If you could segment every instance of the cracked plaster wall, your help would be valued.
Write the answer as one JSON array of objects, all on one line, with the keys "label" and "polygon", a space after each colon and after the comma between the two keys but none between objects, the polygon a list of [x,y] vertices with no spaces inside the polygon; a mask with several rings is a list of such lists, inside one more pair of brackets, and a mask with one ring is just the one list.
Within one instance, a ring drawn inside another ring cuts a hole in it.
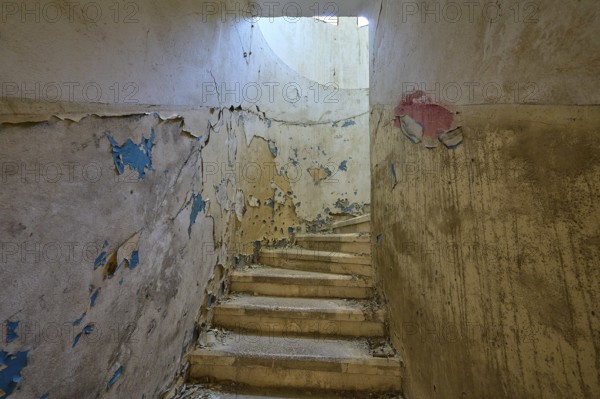
[{"label": "cracked plaster wall", "polygon": [[[2,92],[0,96],[0,158],[2,162],[1,219],[2,266],[0,273],[5,285],[1,293],[2,351],[26,354],[27,364],[16,372],[11,366],[7,388],[15,398],[62,397],[158,397],[169,387],[206,316],[206,309],[223,290],[228,268],[238,255],[252,255],[255,241],[275,242],[307,228],[307,222],[326,219],[329,214],[358,213],[369,202],[367,90],[340,90],[338,103],[311,103],[307,95],[291,106],[265,96],[254,102],[210,95],[206,86],[217,81],[217,86],[267,82],[294,83],[307,90],[313,82],[290,69],[273,54],[257,28],[248,20],[231,21],[203,13],[203,3],[188,1],[163,2],[145,1],[133,9],[122,9],[117,19],[108,5],[100,4],[103,16],[91,23],[76,10],[72,20],[66,15],[59,22],[35,21],[35,13],[22,20],[20,14],[8,15],[0,26]],[[123,21],[132,10],[134,21]],[[300,2],[306,12],[311,4]]]}]

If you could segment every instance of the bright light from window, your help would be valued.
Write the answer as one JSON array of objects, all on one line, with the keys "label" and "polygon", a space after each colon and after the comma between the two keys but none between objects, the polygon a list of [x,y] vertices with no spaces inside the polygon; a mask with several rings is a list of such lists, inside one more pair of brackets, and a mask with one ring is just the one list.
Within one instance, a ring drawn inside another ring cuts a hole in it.
[{"label": "bright light from window", "polygon": [[369,24],[369,22],[367,18],[365,17],[358,17],[357,20],[358,25],[359,29],[361,27],[368,26]]},{"label": "bright light from window", "polygon": [[338,26],[338,17],[336,16],[315,16],[317,17],[313,17],[318,21]]}]

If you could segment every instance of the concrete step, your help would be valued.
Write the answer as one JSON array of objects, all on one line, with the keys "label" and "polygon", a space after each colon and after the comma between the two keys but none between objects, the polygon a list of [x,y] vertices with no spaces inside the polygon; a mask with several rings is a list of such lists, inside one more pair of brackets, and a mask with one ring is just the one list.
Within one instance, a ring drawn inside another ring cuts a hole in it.
[{"label": "concrete step", "polygon": [[201,385],[186,385],[180,388],[173,396],[164,399],[402,399],[398,393],[384,393],[376,394],[365,392],[329,391],[297,389],[269,389],[237,385],[209,384]]},{"label": "concrete step", "polygon": [[309,297],[332,298],[363,299],[372,297],[373,291],[373,282],[371,278],[346,275],[303,271],[275,268],[264,266],[253,266],[235,270],[231,274],[230,292],[238,292],[253,293],[259,295],[286,297]]},{"label": "concrete step", "polygon": [[366,340],[317,339],[248,335],[226,333],[216,335],[207,341],[207,347],[195,350],[190,357],[190,382],[222,381],[268,388],[279,388],[384,392],[401,390],[401,370],[400,361],[397,357],[387,358],[374,357]]},{"label": "concrete step", "polygon": [[330,273],[334,273],[364,276],[373,276],[373,271],[370,255],[354,254],[326,251],[318,251],[296,247],[291,248],[273,249],[261,249],[259,260],[262,264],[289,269]]},{"label": "concrete step", "polygon": [[369,233],[347,233],[345,234],[301,234],[296,236],[296,242],[299,247],[321,251],[326,251],[350,253],[371,254],[371,238]]},{"label": "concrete step", "polygon": [[272,297],[237,295],[223,301],[214,308],[213,319],[213,325],[239,332],[248,332],[262,334],[276,334],[286,336],[293,336],[306,335],[315,337],[325,336],[383,337],[385,333],[384,318],[384,310],[371,308],[372,302],[340,299],[306,298]]},{"label": "concrete step", "polygon": [[370,218],[370,214],[360,216],[335,223],[331,226],[334,233],[346,233],[367,232],[371,232]]}]

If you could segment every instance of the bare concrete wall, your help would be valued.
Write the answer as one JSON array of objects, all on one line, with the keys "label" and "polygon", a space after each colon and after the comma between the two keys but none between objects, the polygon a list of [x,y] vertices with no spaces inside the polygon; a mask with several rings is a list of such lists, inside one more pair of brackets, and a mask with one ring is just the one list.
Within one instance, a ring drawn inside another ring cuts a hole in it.
[{"label": "bare concrete wall", "polygon": [[[600,396],[600,345],[598,309],[600,286],[598,232],[600,213],[597,188],[600,183],[598,88],[598,65],[593,56],[598,50],[597,4],[589,0],[567,5],[555,1],[535,2],[516,22],[509,9],[514,3],[480,3],[471,21],[466,11],[454,24],[444,20],[443,10],[450,2],[409,3],[384,1],[373,7],[371,26],[373,36],[371,142],[374,257],[391,315],[392,340],[406,364],[405,395],[409,398],[594,398]],[[413,115],[426,129],[433,129],[438,147],[430,149],[409,140],[398,127],[397,116]],[[451,116],[447,128],[462,126],[463,143],[451,150],[437,140],[437,127],[445,125],[447,113]],[[490,13],[501,6],[504,16],[493,22],[480,14],[486,5]],[[420,102],[408,104],[405,97],[416,89],[427,91]],[[464,89],[459,99],[451,89],[457,84]],[[472,97],[466,88],[468,83],[475,83]],[[422,7],[427,5],[434,14],[425,15]],[[501,88],[503,96],[499,98],[493,88]],[[522,91],[515,94],[514,85],[520,85]]]}]

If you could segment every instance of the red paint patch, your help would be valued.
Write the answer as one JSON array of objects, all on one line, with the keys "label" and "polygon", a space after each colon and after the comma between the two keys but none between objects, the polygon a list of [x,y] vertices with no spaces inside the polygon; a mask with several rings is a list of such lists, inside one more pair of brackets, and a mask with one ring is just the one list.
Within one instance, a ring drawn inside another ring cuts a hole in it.
[{"label": "red paint patch", "polygon": [[[437,140],[440,134],[451,129],[454,117],[454,114],[442,106],[432,103],[430,98],[426,96],[423,91],[415,91],[405,97],[398,107],[395,108],[395,117],[408,115],[423,127],[424,136]],[[395,124],[396,127],[400,127],[400,121],[396,117]]]}]

